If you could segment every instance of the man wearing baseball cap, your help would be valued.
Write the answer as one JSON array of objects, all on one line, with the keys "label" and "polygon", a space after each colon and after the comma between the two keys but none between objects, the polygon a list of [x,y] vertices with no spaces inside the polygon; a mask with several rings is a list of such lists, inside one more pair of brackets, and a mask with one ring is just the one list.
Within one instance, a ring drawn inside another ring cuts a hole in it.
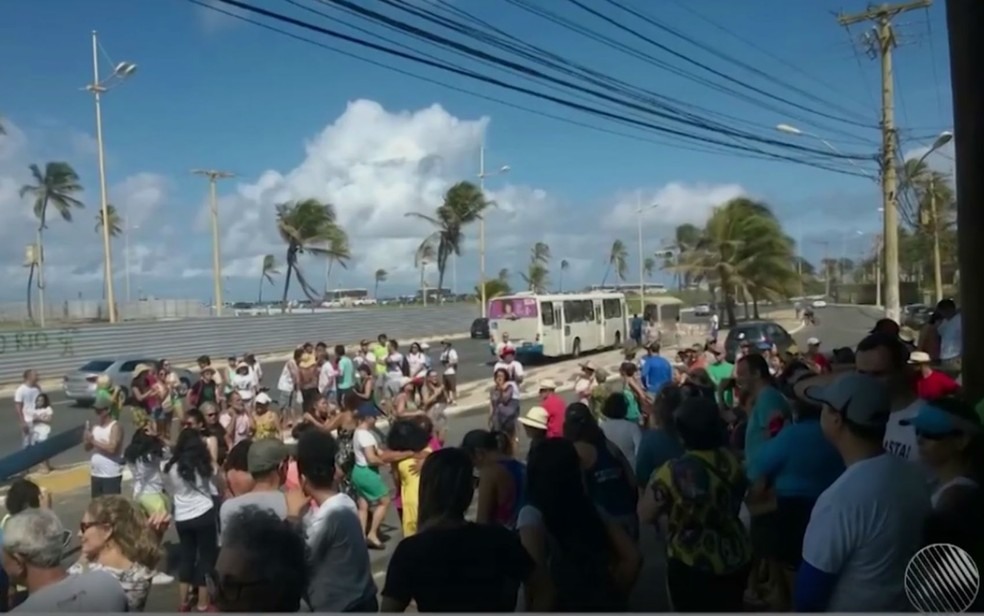
[{"label": "man wearing baseball cap", "polygon": [[830,372],[831,368],[829,360],[823,354],[820,350],[821,340],[816,337],[810,337],[807,341],[807,350],[804,356],[808,361],[815,368],[815,372],[820,373],[825,373]]},{"label": "man wearing baseball cap", "polygon": [[286,519],[288,513],[286,500],[282,490],[286,476],[289,451],[283,442],[275,438],[265,438],[253,441],[247,453],[247,468],[254,481],[253,490],[223,502],[220,509],[220,528],[224,527],[226,521],[238,511],[247,506],[254,506],[272,511],[281,518]]},{"label": "man wearing baseball cap", "polygon": [[960,390],[960,385],[951,377],[945,373],[934,369],[931,365],[931,358],[928,353],[921,351],[915,351],[910,354],[908,362],[916,372],[916,392],[919,398],[930,402],[955,393]]},{"label": "man wearing baseball cap", "polygon": [[909,605],[904,586],[907,565],[922,545],[923,524],[930,511],[930,491],[924,474],[919,467],[886,452],[882,444],[892,408],[892,397],[886,384],[875,376],[852,372],[835,377],[821,376],[796,384],[796,394],[805,400],[822,406],[821,424],[825,437],[840,453],[847,470],[817,499],[803,541],[803,561],[797,574],[794,602],[796,611],[827,612],[874,612],[907,611]]}]

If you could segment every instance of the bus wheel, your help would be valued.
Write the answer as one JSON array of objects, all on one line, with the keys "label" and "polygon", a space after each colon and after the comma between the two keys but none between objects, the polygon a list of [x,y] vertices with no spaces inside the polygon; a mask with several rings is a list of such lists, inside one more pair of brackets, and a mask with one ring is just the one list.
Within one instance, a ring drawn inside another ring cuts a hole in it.
[{"label": "bus wheel", "polygon": [[618,331],[615,335],[615,341],[614,346],[616,349],[620,347],[622,343],[622,336],[620,331]]},{"label": "bus wheel", "polygon": [[576,338],[573,343],[573,349],[572,354],[574,358],[580,357],[581,353],[581,342],[579,338]]}]

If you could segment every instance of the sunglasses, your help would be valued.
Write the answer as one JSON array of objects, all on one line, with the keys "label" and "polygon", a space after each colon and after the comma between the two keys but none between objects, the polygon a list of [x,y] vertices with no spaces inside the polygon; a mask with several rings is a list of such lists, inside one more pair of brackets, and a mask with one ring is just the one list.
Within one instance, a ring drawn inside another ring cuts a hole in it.
[{"label": "sunglasses", "polygon": [[93,527],[100,526],[100,523],[94,522],[85,522],[83,521],[79,523],[79,528],[80,532],[84,534],[88,530]]}]

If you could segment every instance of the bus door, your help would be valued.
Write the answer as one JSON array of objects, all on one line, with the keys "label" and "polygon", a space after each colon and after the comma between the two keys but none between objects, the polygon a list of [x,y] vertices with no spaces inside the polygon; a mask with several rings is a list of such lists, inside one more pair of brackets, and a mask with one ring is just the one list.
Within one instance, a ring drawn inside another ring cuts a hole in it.
[{"label": "bus door", "polygon": [[541,332],[540,341],[543,347],[543,354],[547,356],[556,356],[565,354],[565,341],[563,331],[563,314],[562,303],[540,302],[539,310],[541,315]]},{"label": "bus door", "polygon": [[598,332],[598,344],[593,348],[598,348],[607,346],[606,320],[604,318],[602,299],[593,299],[594,317]]}]

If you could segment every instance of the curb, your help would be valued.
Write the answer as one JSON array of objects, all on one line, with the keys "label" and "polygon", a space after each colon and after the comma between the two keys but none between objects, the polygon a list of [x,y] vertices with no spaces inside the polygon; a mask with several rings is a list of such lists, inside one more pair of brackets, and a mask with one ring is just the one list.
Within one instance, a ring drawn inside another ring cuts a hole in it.
[{"label": "curb", "polygon": [[[470,338],[470,332],[425,337],[413,341],[428,344],[443,340],[457,340]],[[293,353],[277,352],[257,356],[257,360],[261,363],[287,361]],[[43,379],[39,384],[42,391],[59,391],[63,378]],[[19,384],[12,384],[0,385],[0,398],[12,398],[14,392]],[[189,370],[197,369],[197,361],[189,362],[173,362],[174,367]],[[350,351],[355,349],[359,346],[358,342],[346,345],[346,350]]]}]

